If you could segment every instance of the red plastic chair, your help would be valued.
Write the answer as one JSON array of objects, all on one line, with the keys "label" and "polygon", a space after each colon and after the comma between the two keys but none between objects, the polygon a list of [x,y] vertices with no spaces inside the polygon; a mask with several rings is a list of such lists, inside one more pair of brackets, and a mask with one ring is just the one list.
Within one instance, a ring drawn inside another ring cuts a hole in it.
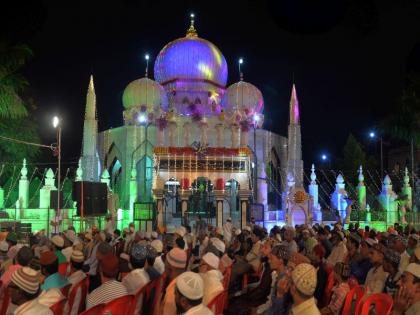
[{"label": "red plastic chair", "polygon": [[56,303],[51,306],[50,305],[50,310],[52,311],[54,315],[60,315],[64,314],[64,309],[67,302],[67,299],[62,299],[62,300]]},{"label": "red plastic chair", "polygon": [[[131,308],[128,314],[129,315],[134,315],[134,314],[138,315],[142,315],[143,313],[144,306],[147,301],[148,296],[149,292],[149,287],[152,283],[151,282],[141,288],[134,296],[134,299],[131,305]],[[136,314],[136,309],[139,304],[141,306]]]},{"label": "red plastic chair", "polygon": [[0,315],[6,315],[6,313],[8,309],[11,299],[10,297],[10,293],[7,287],[3,287],[3,285],[1,281],[0,282],[0,288],[2,288],[3,292],[3,302],[0,309]]},{"label": "red plastic chair", "polygon": [[350,313],[352,309],[353,301],[355,301],[354,306],[355,304],[355,308],[357,307],[360,301],[364,295],[365,293],[365,289],[362,285],[357,285],[350,290],[346,297],[341,315],[348,315],[352,314]]},{"label": "red plastic chair", "polygon": [[224,291],[220,293],[215,297],[213,299],[207,306],[215,315],[219,315],[223,314],[225,308],[225,304],[228,297],[228,292],[229,291],[225,290]]},{"label": "red plastic chair", "polygon": [[59,263],[58,269],[58,273],[64,276],[66,276],[68,265],[69,267],[69,262],[65,262],[60,264]]},{"label": "red plastic chair", "polygon": [[77,283],[69,293],[68,299],[69,313],[73,309],[76,296],[78,290],[81,289],[81,298],[80,303],[78,307],[78,314],[84,311],[86,306],[86,298],[88,290],[89,284],[89,278],[87,277],[78,283]]},{"label": "red plastic chair", "polygon": [[99,304],[79,314],[80,315],[99,315],[103,313],[103,311],[105,304]]},{"label": "red plastic chair", "polygon": [[260,263],[259,267],[258,268],[257,272],[256,272],[249,274],[245,274],[243,277],[242,284],[242,288],[244,288],[248,285],[249,279],[250,277],[256,279],[254,278],[260,279],[261,276],[263,271],[263,263]]},{"label": "red plastic chair", "polygon": [[134,296],[132,295],[127,295],[115,299],[105,304],[105,305],[102,311],[102,314],[108,313],[115,314],[128,314],[131,309],[132,304],[134,300]]},{"label": "red plastic chair", "polygon": [[355,315],[369,315],[372,306],[374,305],[374,314],[389,315],[391,312],[393,304],[393,300],[391,296],[387,294],[383,293],[379,293],[377,294],[373,294],[368,297],[363,303],[360,301],[356,309]]}]

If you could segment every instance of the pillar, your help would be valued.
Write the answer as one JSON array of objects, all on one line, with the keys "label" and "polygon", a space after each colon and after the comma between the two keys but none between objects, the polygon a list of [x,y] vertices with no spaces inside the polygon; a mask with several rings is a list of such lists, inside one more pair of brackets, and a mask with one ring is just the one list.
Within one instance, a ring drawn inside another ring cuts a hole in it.
[{"label": "pillar", "polygon": [[238,125],[235,124],[231,126],[231,147],[234,148],[238,148],[239,146],[239,130],[240,130]]},{"label": "pillar", "polygon": [[0,185],[0,208],[1,210],[4,206],[4,190]]},{"label": "pillar", "polygon": [[386,212],[386,221],[387,225],[392,225],[395,223],[396,215],[396,204],[395,200],[396,200],[398,196],[396,194],[393,190],[392,183],[390,177],[386,175],[383,182],[382,189],[382,190],[379,196],[379,200],[383,208]]},{"label": "pillar", "polygon": [[54,174],[51,168],[49,168],[46,173],[45,179],[44,182],[44,186],[40,189],[40,193],[39,208],[42,209],[46,209],[50,207],[50,196],[51,190],[56,190]]},{"label": "pillar", "polygon": [[163,227],[164,225],[164,212],[163,214],[164,208],[164,193],[163,189],[153,189],[153,191],[154,197],[156,201],[157,211],[157,227]]},{"label": "pillar", "polygon": [[252,195],[252,191],[250,190],[239,190],[238,193],[240,201],[241,218],[241,222],[240,223],[241,229],[245,226],[247,225],[247,221],[249,209],[249,199]]},{"label": "pillar", "polygon": [[173,147],[176,146],[176,132],[177,126],[176,122],[170,122],[169,125],[169,130],[168,134],[169,142],[169,147]]},{"label": "pillar", "polygon": [[403,181],[404,182],[402,190],[403,195],[407,196],[406,197],[405,205],[407,209],[412,209],[413,204],[412,199],[412,189],[410,185],[410,178],[409,176],[407,167],[406,167],[404,172],[404,176]]},{"label": "pillar", "polygon": [[23,160],[23,165],[21,171],[21,177],[19,181],[19,197],[18,199],[20,208],[21,207],[26,208],[28,207],[29,191],[29,181],[27,177],[28,170],[27,169],[26,163],[26,159]]},{"label": "pillar", "polygon": [[364,184],[364,178],[362,166],[360,166],[358,172],[359,173],[358,177],[358,181],[359,181],[357,189],[358,193],[358,201],[360,209],[361,210],[366,210],[366,187]]},{"label": "pillar", "polygon": [[318,222],[322,222],[322,214],[318,200],[319,195],[318,192],[318,188],[319,188],[316,182],[316,177],[315,168],[314,164],[312,164],[311,171],[311,176],[310,174],[311,181],[309,187],[308,186],[309,192],[310,197],[311,195],[312,205],[312,211],[314,220]]},{"label": "pillar", "polygon": [[79,158],[78,167],[76,171],[76,177],[75,181],[82,181],[83,179],[83,171],[81,158],[80,160]]},{"label": "pillar", "polygon": [[223,206],[225,194],[225,191],[223,190],[214,190],[214,194],[216,199],[216,225],[221,228],[223,225]]},{"label": "pillar", "polygon": [[345,185],[343,175],[339,174],[336,179],[336,186],[331,198],[331,202],[335,210],[338,210],[343,223],[344,222],[345,222],[347,215],[347,202],[345,199],[347,195],[347,193],[345,189]]},{"label": "pillar", "polygon": [[366,207],[366,225],[370,225],[371,221],[371,213],[369,204],[367,204]]},{"label": "pillar", "polygon": [[200,127],[200,133],[201,133],[200,137],[200,141],[202,145],[208,145],[208,126],[207,122],[203,122],[199,125]]},{"label": "pillar", "polygon": [[134,161],[133,163],[133,166],[131,171],[130,186],[130,203],[129,208],[130,206],[129,217],[129,222],[133,222],[133,218],[134,212],[133,214],[134,208],[134,204],[137,200],[138,189],[137,184],[137,179],[136,181],[137,176],[137,172]]},{"label": "pillar", "polygon": [[189,122],[185,122],[183,126],[183,144],[185,147],[189,147],[191,144],[191,123]]},{"label": "pillar", "polygon": [[156,134],[157,132],[156,141],[156,146],[160,147],[164,145],[164,129],[163,127],[160,127],[156,128]]},{"label": "pillar", "polygon": [[216,147],[224,147],[224,135],[223,133],[224,129],[224,125],[222,124],[218,124],[215,126],[216,132]]},{"label": "pillar", "polygon": [[241,130],[240,141],[240,146],[242,147],[246,147],[248,146],[249,136],[249,131],[244,128],[244,129]]},{"label": "pillar", "polygon": [[182,222],[184,222],[185,217],[188,210],[188,204],[189,196],[191,195],[191,191],[189,190],[181,190],[180,196],[181,198],[181,208],[182,218]]}]

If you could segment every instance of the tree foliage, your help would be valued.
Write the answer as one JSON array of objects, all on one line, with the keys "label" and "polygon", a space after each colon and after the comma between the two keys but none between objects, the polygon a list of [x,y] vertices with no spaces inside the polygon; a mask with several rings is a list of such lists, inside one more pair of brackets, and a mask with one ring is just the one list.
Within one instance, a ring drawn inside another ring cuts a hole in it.
[{"label": "tree foliage", "polygon": [[32,55],[32,53],[28,46],[24,45],[17,45],[11,46],[4,42],[0,42],[0,118],[11,118],[15,119],[27,116],[28,112],[25,103],[20,94],[28,84],[27,80],[19,73],[22,67]]}]

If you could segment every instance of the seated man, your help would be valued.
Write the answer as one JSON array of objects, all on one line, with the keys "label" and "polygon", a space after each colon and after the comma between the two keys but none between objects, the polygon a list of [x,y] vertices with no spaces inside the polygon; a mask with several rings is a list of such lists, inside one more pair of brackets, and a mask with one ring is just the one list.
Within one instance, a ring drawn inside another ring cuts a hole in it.
[{"label": "seated man", "polygon": [[31,261],[33,257],[32,251],[31,251],[29,247],[25,246],[21,248],[20,248],[16,256],[13,261],[15,261],[13,265],[9,266],[8,270],[3,274],[0,280],[2,281],[4,287],[5,287],[9,284],[11,277],[12,273],[24,266],[28,266]]},{"label": "seated man", "polygon": [[52,315],[53,313],[47,306],[40,304],[37,298],[40,292],[39,273],[31,268],[29,267],[22,267],[14,272],[11,277],[11,280],[8,287],[10,293],[11,301],[7,314],[32,315],[34,314],[39,315]]},{"label": "seated man", "polygon": [[138,244],[134,244],[131,248],[130,262],[133,269],[122,281],[122,284],[126,287],[129,294],[135,294],[144,286],[149,283],[150,279],[148,274],[144,268],[146,262],[147,254],[146,246]]},{"label": "seated man", "polygon": [[206,253],[202,258],[199,268],[200,276],[202,277],[205,289],[203,299],[203,304],[206,305],[212,301],[216,296],[224,290],[222,282],[223,278],[222,273],[218,269],[220,263],[220,259],[212,253]]},{"label": "seated man", "polygon": [[[84,260],[84,256],[82,252],[78,250],[73,250],[72,254],[70,258],[70,273],[67,279],[71,283],[71,287],[69,291],[70,293],[76,285],[86,278],[86,274],[82,271]],[[80,287],[76,293],[76,294],[72,309],[70,311],[70,315],[77,315],[79,308],[82,295]]]},{"label": "seated man", "polygon": [[100,269],[101,285],[90,293],[87,298],[87,302],[86,309],[89,309],[97,305],[102,303],[106,303],[110,301],[123,296],[128,295],[127,288],[120,282],[116,281],[116,277],[118,273],[118,259],[115,255],[111,255],[106,257],[106,259],[101,260],[99,265]]},{"label": "seated man", "polygon": [[204,285],[203,281],[199,275],[195,273],[191,272],[185,272],[176,278],[175,298],[176,308],[178,310],[179,314],[188,315],[198,314],[203,315],[211,315],[214,313],[208,309],[202,302],[204,294]]},{"label": "seated man", "polygon": [[401,277],[401,285],[394,298],[393,308],[391,314],[392,315],[415,315],[420,314],[420,264],[410,263],[404,272]]},{"label": "seated man", "polygon": [[156,279],[159,278],[160,274],[154,266],[156,259],[158,255],[157,251],[151,245],[147,245],[146,248],[147,253],[145,270],[149,276],[151,282],[152,281]]},{"label": "seated man", "polygon": [[41,286],[41,290],[47,290],[53,288],[59,289],[64,287],[69,284],[69,283],[65,277],[58,273],[58,257],[51,251],[48,251],[41,253],[40,263],[41,265],[41,270],[42,274],[46,277],[43,284]]},{"label": "seated man", "polygon": [[66,262],[67,262],[67,260],[65,256],[63,255],[62,251],[64,247],[64,241],[63,237],[59,236],[60,235],[56,235],[51,238],[50,250],[57,256],[58,260],[58,264],[60,264]]},{"label": "seated man", "polygon": [[160,274],[163,274],[165,271],[165,265],[162,259],[163,245],[162,241],[161,241],[157,239],[151,242],[151,246],[155,249],[157,253],[157,257],[155,259],[153,266]]}]

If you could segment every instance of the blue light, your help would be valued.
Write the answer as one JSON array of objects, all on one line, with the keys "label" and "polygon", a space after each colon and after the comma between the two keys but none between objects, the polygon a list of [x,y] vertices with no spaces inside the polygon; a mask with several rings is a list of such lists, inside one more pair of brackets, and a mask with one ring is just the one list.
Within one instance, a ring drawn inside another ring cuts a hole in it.
[{"label": "blue light", "polygon": [[371,131],[370,133],[369,131],[369,137],[373,139],[373,137],[374,139],[376,135],[375,132]]},{"label": "blue light", "polygon": [[321,157],[322,160],[325,161],[327,160],[327,155],[326,154],[322,154]]}]

